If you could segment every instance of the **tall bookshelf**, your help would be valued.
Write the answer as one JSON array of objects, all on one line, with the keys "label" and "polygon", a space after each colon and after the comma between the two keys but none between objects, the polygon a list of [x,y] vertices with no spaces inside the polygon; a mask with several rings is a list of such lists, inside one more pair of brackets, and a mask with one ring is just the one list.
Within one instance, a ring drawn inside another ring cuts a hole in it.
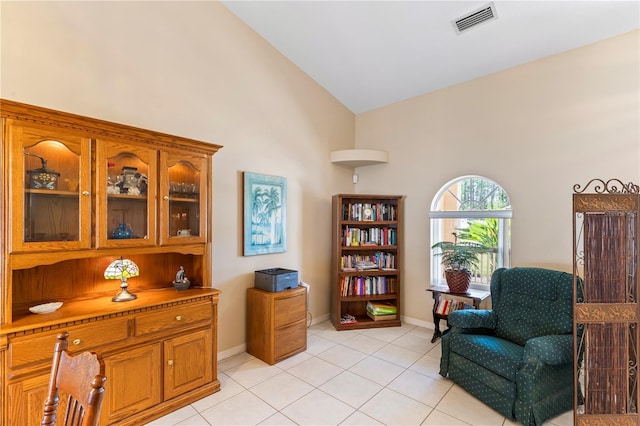
[{"label": "tall bookshelf", "polygon": [[[332,197],[332,226],[331,321],[337,330],[344,330],[382,327],[401,326],[400,318],[402,223],[402,196],[353,194],[337,194]],[[367,303],[379,305],[389,305],[395,307],[396,313],[391,315],[367,315]],[[346,315],[354,318],[353,322],[340,321]]]}]

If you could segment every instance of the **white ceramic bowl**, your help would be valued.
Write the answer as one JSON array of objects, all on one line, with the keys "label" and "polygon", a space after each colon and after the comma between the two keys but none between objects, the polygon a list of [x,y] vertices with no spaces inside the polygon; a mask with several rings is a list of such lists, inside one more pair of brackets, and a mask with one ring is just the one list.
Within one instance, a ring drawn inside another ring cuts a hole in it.
[{"label": "white ceramic bowl", "polygon": [[63,304],[63,302],[50,302],[52,303],[48,303],[34,306],[29,308],[29,311],[36,314],[44,314],[53,312],[60,308]]}]

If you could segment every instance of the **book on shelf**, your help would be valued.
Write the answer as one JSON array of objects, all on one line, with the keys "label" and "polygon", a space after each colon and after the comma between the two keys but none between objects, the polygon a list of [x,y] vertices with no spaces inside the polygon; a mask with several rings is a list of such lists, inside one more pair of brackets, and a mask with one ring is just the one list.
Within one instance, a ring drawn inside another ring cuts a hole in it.
[{"label": "book on shelf", "polygon": [[362,214],[362,220],[365,221],[372,221],[375,219],[374,214],[374,212],[371,204],[365,204],[363,205]]},{"label": "book on shelf", "polygon": [[372,261],[360,261],[356,262],[356,269],[360,271],[365,270],[379,269],[379,265]]},{"label": "book on shelf", "polygon": [[435,310],[436,314],[443,315],[449,315],[451,312],[462,309],[471,309],[474,307],[463,301],[456,300],[444,298],[442,298],[438,303]]},{"label": "book on shelf", "polygon": [[368,301],[366,306],[367,312],[372,314],[376,316],[393,315],[397,315],[397,307],[390,302],[378,301]]},{"label": "book on shelf", "polygon": [[393,245],[397,244],[397,230],[394,228],[386,227],[380,228],[376,227],[366,228],[362,228],[345,226],[344,230],[342,232],[342,237],[343,245],[347,247],[352,246],[380,246]]},{"label": "book on shelf", "polygon": [[356,317],[352,315],[347,313],[343,313],[341,316],[340,321],[341,324],[353,324],[357,323],[357,321]]},{"label": "book on shelf", "polygon": [[378,276],[340,276],[340,296],[361,296],[387,294],[396,294],[396,277]]},{"label": "book on shelf", "polygon": [[368,311],[367,312],[368,317],[375,321],[393,320],[397,319],[397,314],[396,314],[376,315]]},{"label": "book on shelf", "polygon": [[381,251],[377,251],[373,254],[343,254],[340,259],[340,266],[343,271],[350,271],[362,266],[366,267],[362,269],[375,269],[396,270],[396,263],[395,254]]},{"label": "book on shelf", "polygon": [[362,221],[393,221],[397,220],[397,208],[395,205],[388,203],[345,203],[343,206],[343,220]]}]

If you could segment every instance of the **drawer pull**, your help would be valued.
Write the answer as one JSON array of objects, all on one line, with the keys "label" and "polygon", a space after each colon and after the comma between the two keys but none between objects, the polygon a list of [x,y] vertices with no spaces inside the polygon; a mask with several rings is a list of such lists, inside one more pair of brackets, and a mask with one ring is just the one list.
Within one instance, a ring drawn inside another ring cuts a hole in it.
[{"label": "drawer pull", "polygon": [[90,194],[90,192],[88,191],[82,191],[82,195],[85,196],[89,196]]},{"label": "drawer pull", "polygon": [[173,366],[174,362],[173,360],[168,360],[168,362],[167,362],[169,366]]},{"label": "drawer pull", "polygon": [[81,342],[81,340],[79,339],[75,339],[71,342],[75,345],[79,345]]},{"label": "drawer pull", "polygon": [[179,315],[174,318],[178,321],[181,321],[182,320],[182,316]]}]

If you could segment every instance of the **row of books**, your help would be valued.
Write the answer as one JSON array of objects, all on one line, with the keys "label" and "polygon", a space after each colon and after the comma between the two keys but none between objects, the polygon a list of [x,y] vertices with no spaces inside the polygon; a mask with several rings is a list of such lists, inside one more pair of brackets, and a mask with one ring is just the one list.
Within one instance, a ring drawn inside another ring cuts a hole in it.
[{"label": "row of books", "polygon": [[390,294],[396,293],[397,286],[395,277],[377,276],[364,277],[358,276],[342,276],[340,279],[340,293],[342,297],[351,296],[369,295]]},{"label": "row of books", "polygon": [[393,221],[397,220],[397,209],[395,205],[387,203],[349,203],[343,205],[343,220],[362,221]]},{"label": "row of books", "polygon": [[366,306],[367,314],[369,317],[375,321],[393,320],[397,318],[397,307],[390,302],[378,301],[369,301]]},{"label": "row of books", "polygon": [[353,227],[346,227],[343,231],[343,238],[344,246],[367,246],[390,245],[396,245],[396,240],[397,232],[395,228],[372,228],[364,229]]},{"label": "row of books", "polygon": [[377,252],[372,255],[345,255],[341,256],[341,270],[355,270],[378,269],[396,269],[395,255],[391,253]]},{"label": "row of books", "polygon": [[442,315],[448,315],[452,312],[456,310],[463,309],[471,309],[472,306],[462,301],[450,299],[443,298],[438,301],[435,311],[436,313]]}]

